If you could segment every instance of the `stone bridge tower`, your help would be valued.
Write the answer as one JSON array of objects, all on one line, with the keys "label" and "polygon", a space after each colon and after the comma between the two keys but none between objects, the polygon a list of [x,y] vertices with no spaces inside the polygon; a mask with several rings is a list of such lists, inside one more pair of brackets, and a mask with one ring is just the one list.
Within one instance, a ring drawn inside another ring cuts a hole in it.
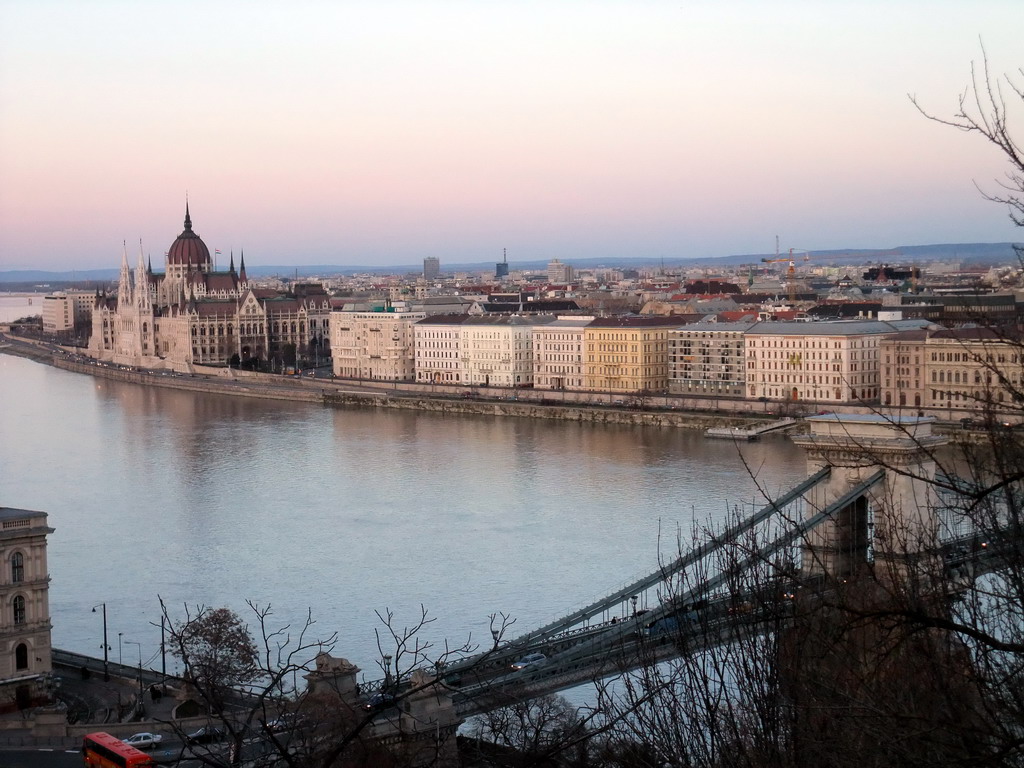
[{"label": "stone bridge tower", "polygon": [[830,465],[831,475],[807,494],[807,517],[821,511],[882,471],[882,478],[843,507],[837,514],[808,533],[803,549],[802,566],[806,575],[828,574],[838,578],[852,578],[866,563],[874,562],[877,577],[904,573],[911,563],[919,561],[924,552],[933,551],[938,542],[937,500],[933,481],[937,468],[932,452],[949,441],[933,432],[933,417],[832,414],[807,418],[811,433],[793,437],[793,442],[806,449],[809,474]]}]

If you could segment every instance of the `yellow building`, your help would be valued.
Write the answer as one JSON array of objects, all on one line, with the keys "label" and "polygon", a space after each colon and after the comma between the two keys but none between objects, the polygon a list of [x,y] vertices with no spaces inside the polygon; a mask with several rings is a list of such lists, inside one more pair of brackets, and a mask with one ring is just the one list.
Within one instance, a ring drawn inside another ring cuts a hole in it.
[{"label": "yellow building", "polygon": [[632,393],[646,392],[655,393],[665,392],[668,387],[669,353],[669,331],[681,325],[679,318],[654,316],[598,318],[586,327],[583,334],[584,352],[584,390]]}]

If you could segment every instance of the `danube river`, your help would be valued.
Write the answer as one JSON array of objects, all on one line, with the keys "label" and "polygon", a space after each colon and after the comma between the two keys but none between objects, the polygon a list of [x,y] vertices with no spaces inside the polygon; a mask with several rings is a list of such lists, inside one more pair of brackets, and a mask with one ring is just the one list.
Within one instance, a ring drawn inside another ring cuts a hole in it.
[{"label": "danube river", "polygon": [[55,531],[48,542],[54,646],[101,656],[102,624],[94,605],[106,602],[112,658],[135,664],[140,642],[143,663],[159,667],[159,594],[178,617],[184,603],[245,609],[245,600],[272,605],[277,620],[296,626],[311,608],[317,636],[339,635],[335,654],[348,657],[373,676],[379,653],[374,637],[375,611],[393,610],[402,624],[415,622],[422,604],[436,619],[428,638],[457,644],[466,638],[489,639],[487,614],[503,611],[516,618],[515,636],[656,568],[660,552],[674,554],[677,529],[724,516],[732,506],[763,502],[747,466],[772,493],[791,486],[805,476],[803,452],[779,437],[738,447],[727,441],[707,441],[696,431],[372,410],[333,410],[314,405],[202,395],[96,379],[0,354],[0,505],[45,510]]}]

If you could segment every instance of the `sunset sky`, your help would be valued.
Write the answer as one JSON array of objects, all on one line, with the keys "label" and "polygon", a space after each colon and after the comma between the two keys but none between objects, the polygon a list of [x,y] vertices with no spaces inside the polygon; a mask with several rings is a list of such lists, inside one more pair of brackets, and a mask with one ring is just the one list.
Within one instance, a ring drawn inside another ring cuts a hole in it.
[{"label": "sunset sky", "polygon": [[[586,257],[673,258],[771,252],[778,234],[783,249],[881,248],[924,243],[1022,241],[1001,207],[983,200],[974,183],[991,192],[1008,167],[1000,154],[981,139],[926,121],[907,99],[910,92],[935,114],[951,115],[985,46],[993,73],[1015,73],[1024,85],[1024,4],[1021,0],[656,2],[536,2],[150,1],[0,0],[0,270],[116,268],[124,240],[134,257],[140,240],[156,267],[181,229],[187,192],[195,229],[212,249],[245,251],[247,264],[412,265],[431,255],[446,263],[495,261],[507,247],[510,261]],[[1018,113],[1017,136],[1024,141],[1024,116]]]}]

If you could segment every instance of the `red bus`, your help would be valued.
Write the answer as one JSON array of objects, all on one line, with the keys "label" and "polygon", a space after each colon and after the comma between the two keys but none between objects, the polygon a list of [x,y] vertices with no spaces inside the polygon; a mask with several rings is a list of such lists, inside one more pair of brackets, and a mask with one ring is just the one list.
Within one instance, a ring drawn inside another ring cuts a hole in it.
[{"label": "red bus", "polygon": [[104,732],[96,732],[84,736],[82,749],[84,761],[84,765],[90,768],[124,768],[151,767],[156,765],[151,757],[143,752]]}]

